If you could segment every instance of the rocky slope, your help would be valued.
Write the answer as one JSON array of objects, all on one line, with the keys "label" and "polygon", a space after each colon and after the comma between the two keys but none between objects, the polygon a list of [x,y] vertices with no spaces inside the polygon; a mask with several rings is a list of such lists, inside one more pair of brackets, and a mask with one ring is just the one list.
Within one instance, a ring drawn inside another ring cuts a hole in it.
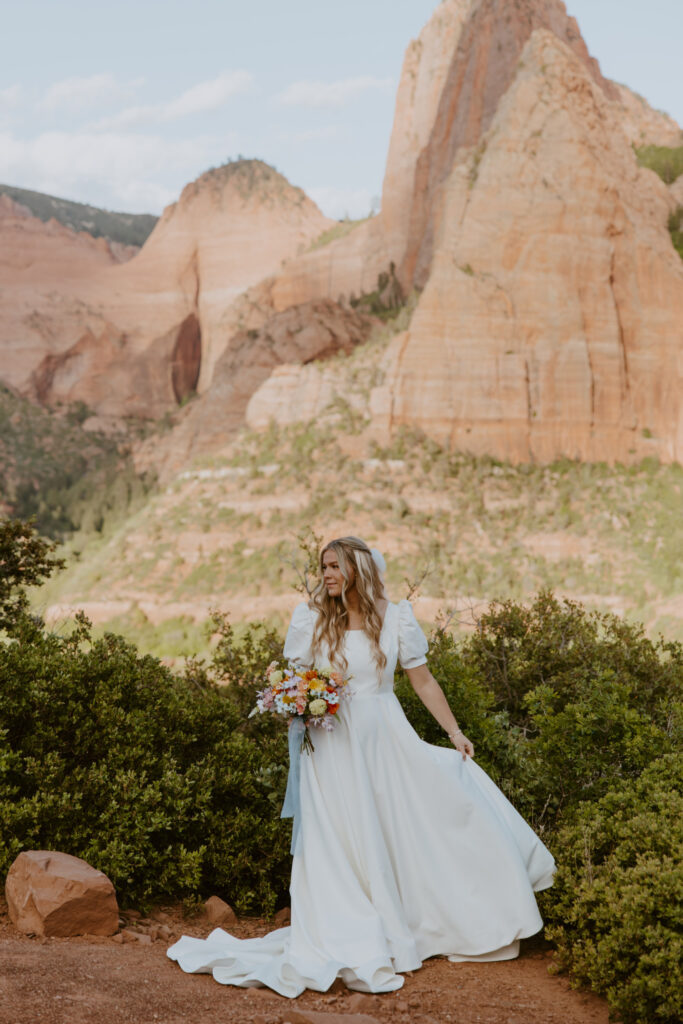
[{"label": "rocky slope", "polygon": [[[242,161],[206,173],[166,211],[138,256],[116,267],[111,253],[92,254],[89,269],[60,277],[26,269],[24,289],[0,337],[10,384],[46,403],[84,400],[103,416],[156,416],[199,395],[154,453],[165,476],[198,452],[220,452],[248,408],[269,407],[276,420],[292,422],[291,405],[316,376],[304,363],[320,356],[320,345],[269,344],[271,326],[287,313],[315,337],[322,308],[335,320],[336,347],[357,343],[362,334],[347,316],[350,307],[383,314],[418,290],[420,297],[409,331],[393,343],[367,392],[368,438],[388,439],[403,425],[417,426],[442,443],[517,460],[568,457],[630,461],[649,453],[667,461],[682,458],[681,373],[683,266],[666,227],[679,195],[638,164],[632,144],[680,142],[679,126],[624,88],[605,79],[561,0],[444,0],[405,56],[384,183],[381,213],[324,245],[331,224],[305,195],[260,161]],[[329,380],[305,406],[313,418],[331,395]]]},{"label": "rocky slope", "polygon": [[13,291],[2,290],[7,313],[0,329],[0,360],[4,382],[45,403],[83,401],[104,416],[157,416],[205,385],[239,318],[225,332],[220,325],[235,297],[280,267],[282,261],[309,246],[331,223],[309,199],[261,161],[240,161],[208,172],[185,189],[178,203],[168,208],[140,253],[123,266],[106,241],[75,233],[51,220],[47,225],[1,196],[6,214],[0,221],[0,241],[4,255],[0,264],[0,283]]},{"label": "rocky slope", "polygon": [[110,241],[132,249],[131,256],[144,243],[156,224],[158,217],[146,214],[131,214],[114,212],[82,203],[67,200],[43,193],[8,185],[0,184],[0,195],[5,195],[28,209],[32,215],[45,222],[53,219],[77,232],[86,232],[94,237],[103,237]]},{"label": "rocky slope", "polygon": [[[666,223],[676,198],[652,172],[639,169],[632,142],[676,142],[681,129],[625,88],[605,80],[560,0],[446,0],[407,52],[401,81],[380,217],[328,249],[291,262],[270,289],[276,305],[322,293],[326,280],[348,295],[349,279],[324,273],[324,259],[355,266],[350,252],[372,236],[375,266],[392,259],[405,294],[413,285],[424,288],[409,333],[394,345],[382,385],[370,394],[371,436],[388,438],[401,425],[417,426],[441,442],[514,460],[572,458],[632,461],[650,453],[664,460],[680,459],[683,451],[680,350],[683,343],[683,264],[672,246]],[[261,407],[268,398],[284,424],[283,385],[293,395],[311,371],[283,368],[254,400]],[[372,291],[373,282],[356,279],[358,289]]]},{"label": "rocky slope", "polygon": [[429,278],[388,384],[391,398],[387,429],[406,423],[417,425],[444,443],[519,460],[548,460],[558,455],[589,460],[631,458],[654,454],[666,461],[683,458],[683,435],[680,431],[683,384],[680,354],[683,343],[683,263],[674,250],[666,226],[671,201],[664,185],[652,172],[640,169],[606,94],[582,61],[552,33],[539,29],[529,38],[514,79],[477,149],[456,161],[444,185]]}]

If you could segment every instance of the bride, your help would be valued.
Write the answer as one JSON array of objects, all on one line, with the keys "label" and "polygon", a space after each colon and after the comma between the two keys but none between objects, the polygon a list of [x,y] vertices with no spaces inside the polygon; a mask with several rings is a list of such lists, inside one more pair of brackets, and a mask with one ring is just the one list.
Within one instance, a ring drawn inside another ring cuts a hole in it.
[{"label": "bride", "polygon": [[[491,961],[516,957],[520,941],[543,927],[533,892],[551,886],[555,864],[549,852],[474,759],[472,742],[462,733],[441,689],[426,665],[428,644],[407,600],[394,604],[386,600],[380,569],[383,557],[354,536],[327,543],[321,554],[321,580],[310,601],[295,608],[284,647],[286,659],[311,666],[333,665],[350,677],[351,698],[342,702],[333,731],[316,731],[314,753],[300,755],[299,807],[291,877],[291,927],[281,928],[262,938],[239,940],[217,927],[205,941],[184,935],[167,953],[184,971],[212,973],[217,982],[240,986],[267,986],[284,996],[295,997],[307,988],[325,992],[339,976],[349,988],[378,994],[402,987],[402,972],[418,969],[425,958],[443,954],[453,961]],[[455,750],[423,743],[409,724],[392,689],[397,660],[421,700],[447,734]]]}]

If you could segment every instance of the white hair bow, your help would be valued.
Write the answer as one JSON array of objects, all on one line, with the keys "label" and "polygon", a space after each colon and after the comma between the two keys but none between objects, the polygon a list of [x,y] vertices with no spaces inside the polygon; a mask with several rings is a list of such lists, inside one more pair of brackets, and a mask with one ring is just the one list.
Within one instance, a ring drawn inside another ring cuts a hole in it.
[{"label": "white hair bow", "polygon": [[383,577],[386,571],[386,562],[381,552],[375,548],[370,548],[371,555],[381,577]]}]

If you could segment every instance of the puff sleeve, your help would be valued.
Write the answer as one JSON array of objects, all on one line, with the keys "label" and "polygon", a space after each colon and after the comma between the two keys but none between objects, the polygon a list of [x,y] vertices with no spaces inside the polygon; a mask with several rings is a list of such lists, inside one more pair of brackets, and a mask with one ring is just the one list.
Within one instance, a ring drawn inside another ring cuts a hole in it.
[{"label": "puff sleeve", "polygon": [[287,632],[284,647],[284,658],[308,666],[312,665],[311,643],[313,635],[314,623],[314,612],[309,608],[307,603],[300,603],[294,610],[291,622]]},{"label": "puff sleeve", "polygon": [[399,650],[398,659],[402,669],[410,669],[415,668],[426,663],[426,656],[428,649],[428,641],[422,629],[418,623],[408,600],[401,600],[398,605],[399,612],[398,639]]}]

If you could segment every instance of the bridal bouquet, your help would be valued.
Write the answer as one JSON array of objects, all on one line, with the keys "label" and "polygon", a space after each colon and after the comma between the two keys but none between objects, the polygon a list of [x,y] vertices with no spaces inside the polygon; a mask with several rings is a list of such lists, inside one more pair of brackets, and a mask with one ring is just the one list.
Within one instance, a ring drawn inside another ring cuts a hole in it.
[{"label": "bridal bouquet", "polygon": [[305,669],[293,663],[280,664],[274,660],[266,671],[267,686],[257,693],[257,701],[249,716],[268,712],[294,720],[302,731],[301,750],[306,749],[309,753],[314,749],[308,727],[312,726],[331,730],[334,726],[334,718],[343,699],[347,698],[346,686],[348,682],[340,673],[329,669]]}]

